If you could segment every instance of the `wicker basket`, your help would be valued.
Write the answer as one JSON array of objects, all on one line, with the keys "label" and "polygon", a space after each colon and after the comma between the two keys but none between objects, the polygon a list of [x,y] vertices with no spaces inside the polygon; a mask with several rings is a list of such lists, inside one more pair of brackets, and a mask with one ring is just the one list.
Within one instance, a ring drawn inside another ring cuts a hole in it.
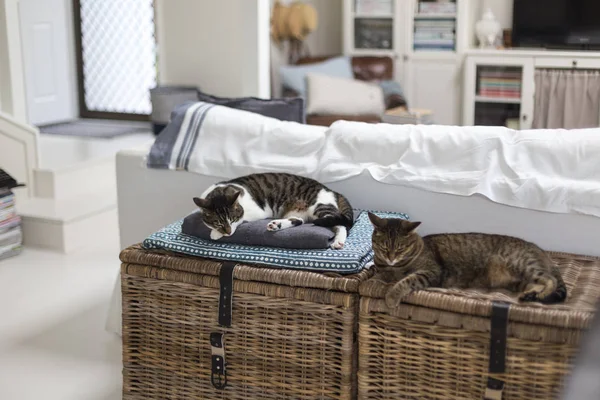
[{"label": "wicker basket", "polygon": [[[507,292],[489,294],[484,292],[435,289],[417,292],[409,296],[401,306],[393,310],[388,309],[384,302],[385,287],[372,281],[364,282],[360,287],[358,399],[484,399],[489,377],[504,383],[503,391],[488,392],[488,397],[506,400],[554,399],[562,388],[565,375],[569,373],[582,332],[591,321],[597,300],[600,296],[600,261],[594,258],[554,253],[553,257],[560,268],[569,290],[568,302],[558,305],[547,306],[535,303],[518,303],[515,295]],[[508,326],[504,331],[506,343],[504,373],[489,374],[492,300],[509,303]]]},{"label": "wicker basket", "polygon": [[[232,325],[226,329],[217,323],[220,291],[220,262],[162,252],[151,252],[135,246],[122,252],[124,400],[255,399],[351,399],[356,397],[358,286],[371,275],[368,271],[350,276],[330,276],[318,273],[237,265],[234,271]],[[227,386],[220,391],[211,384],[211,343],[209,335],[214,332],[224,333],[227,370]]]}]

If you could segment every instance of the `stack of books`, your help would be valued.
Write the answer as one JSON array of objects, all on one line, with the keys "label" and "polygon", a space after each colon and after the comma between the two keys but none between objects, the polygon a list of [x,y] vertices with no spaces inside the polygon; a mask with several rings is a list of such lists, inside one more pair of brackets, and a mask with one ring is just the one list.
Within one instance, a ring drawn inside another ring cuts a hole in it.
[{"label": "stack of books", "polygon": [[415,27],[413,47],[415,51],[455,51],[455,19],[420,19],[415,21]]},{"label": "stack of books", "polygon": [[17,184],[13,178],[0,168],[0,260],[19,254],[22,248],[22,237],[21,220],[16,211],[15,206],[15,197],[11,189],[22,185]]},{"label": "stack of books", "polygon": [[404,107],[398,107],[386,111],[382,118],[382,122],[392,124],[399,124],[420,125],[418,124],[429,125],[434,124],[434,115],[431,110],[423,109],[412,109],[414,108],[407,109]]},{"label": "stack of books", "polygon": [[22,248],[22,238],[21,221],[15,210],[14,194],[8,190],[0,190],[0,260],[19,254]]},{"label": "stack of books", "polygon": [[389,15],[391,17],[393,14],[393,0],[356,0],[355,5],[355,13],[361,16],[377,15],[381,16],[385,16]]},{"label": "stack of books", "polygon": [[425,1],[420,1],[419,3],[418,10],[419,14],[441,14],[456,15],[457,9],[456,2],[446,1],[441,2]]},{"label": "stack of books", "polygon": [[415,26],[413,44],[414,51],[454,51],[456,44],[456,37],[455,33],[456,23],[456,2],[428,2],[420,1],[418,8],[418,14],[415,19],[414,26]]},{"label": "stack of books", "polygon": [[495,69],[483,69],[479,75],[479,93],[481,96],[498,98],[520,98],[521,94],[521,72],[517,70]]}]

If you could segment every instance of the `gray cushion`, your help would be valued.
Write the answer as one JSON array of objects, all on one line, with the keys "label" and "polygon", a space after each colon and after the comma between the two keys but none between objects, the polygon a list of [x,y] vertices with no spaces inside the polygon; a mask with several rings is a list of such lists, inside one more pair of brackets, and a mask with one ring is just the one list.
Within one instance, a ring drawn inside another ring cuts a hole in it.
[{"label": "gray cushion", "polygon": [[[219,239],[218,242],[256,246],[264,246],[295,249],[323,249],[328,248],[330,243],[334,236],[333,230],[311,224],[306,224],[274,232],[267,231],[267,225],[273,219],[266,219],[252,222],[247,222],[240,224],[233,235]],[[210,230],[202,221],[200,212],[195,212],[185,218],[181,229],[182,233],[202,239],[206,240],[210,240]]]},{"label": "gray cushion", "polygon": [[262,99],[250,97],[242,98],[225,98],[214,96],[204,93],[198,91],[198,100],[204,102],[225,106],[232,108],[256,113],[261,115],[278,119],[284,121],[288,121],[301,123],[305,123],[304,99],[300,98],[266,99]]}]

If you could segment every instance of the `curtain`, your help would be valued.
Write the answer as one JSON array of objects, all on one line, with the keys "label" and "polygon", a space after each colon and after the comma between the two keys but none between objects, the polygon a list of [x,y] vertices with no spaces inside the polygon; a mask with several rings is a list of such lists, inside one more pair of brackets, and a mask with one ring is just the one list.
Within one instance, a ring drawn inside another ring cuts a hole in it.
[{"label": "curtain", "polygon": [[537,69],[535,73],[535,99],[533,129],[556,128],[574,129],[581,128],[598,127],[600,116],[600,71],[559,70]]}]

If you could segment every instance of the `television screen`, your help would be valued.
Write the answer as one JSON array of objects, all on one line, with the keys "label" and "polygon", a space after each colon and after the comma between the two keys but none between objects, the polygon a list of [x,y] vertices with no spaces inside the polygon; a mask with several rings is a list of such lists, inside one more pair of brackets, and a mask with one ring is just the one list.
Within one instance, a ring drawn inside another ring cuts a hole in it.
[{"label": "television screen", "polygon": [[569,47],[584,48],[590,46],[600,46],[600,0],[514,0],[513,15],[513,45],[517,47],[551,47],[562,48]]}]

